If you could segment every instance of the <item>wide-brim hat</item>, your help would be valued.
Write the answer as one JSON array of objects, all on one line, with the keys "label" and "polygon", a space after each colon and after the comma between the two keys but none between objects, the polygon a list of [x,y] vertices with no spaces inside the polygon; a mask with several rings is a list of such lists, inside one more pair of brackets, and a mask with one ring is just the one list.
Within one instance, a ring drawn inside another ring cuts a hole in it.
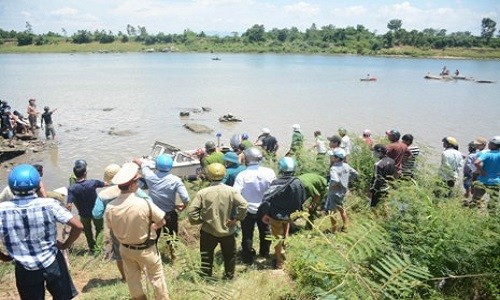
[{"label": "wide-brim hat", "polygon": [[98,193],[99,198],[104,201],[107,200],[111,200],[117,198],[121,193],[121,191],[117,185],[113,185],[102,190]]},{"label": "wide-brim hat", "polygon": [[138,174],[139,166],[135,163],[129,162],[131,163],[124,163],[122,167],[116,174],[113,178],[111,182],[116,185],[123,185],[133,180],[137,175]]}]

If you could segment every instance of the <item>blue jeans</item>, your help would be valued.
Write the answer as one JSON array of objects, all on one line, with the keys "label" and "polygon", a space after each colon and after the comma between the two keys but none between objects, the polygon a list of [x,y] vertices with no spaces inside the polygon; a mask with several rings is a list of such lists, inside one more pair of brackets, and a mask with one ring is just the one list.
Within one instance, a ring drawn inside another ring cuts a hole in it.
[{"label": "blue jeans", "polygon": [[26,270],[21,264],[16,263],[15,269],[16,285],[21,299],[32,300],[45,299],[45,284],[49,292],[55,300],[73,299],[78,294],[69,273],[66,262],[61,252],[58,251],[54,262],[48,268],[37,270]]}]

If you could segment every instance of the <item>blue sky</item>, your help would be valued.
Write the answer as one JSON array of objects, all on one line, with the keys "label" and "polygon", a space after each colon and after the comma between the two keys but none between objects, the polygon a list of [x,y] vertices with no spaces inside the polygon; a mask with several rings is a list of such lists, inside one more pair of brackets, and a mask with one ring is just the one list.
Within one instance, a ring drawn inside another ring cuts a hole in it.
[{"label": "blue sky", "polygon": [[447,0],[393,1],[394,0],[350,1],[326,0],[320,1],[252,0],[89,0],[0,0],[0,29],[22,31],[27,21],[31,24],[35,33],[44,33],[50,31],[61,33],[63,27],[70,35],[80,29],[92,30],[101,29],[126,32],[127,24],[145,26],[149,33],[181,33],[185,28],[197,32],[204,31],[211,34],[216,33],[228,34],[232,32],[241,33],[255,24],[262,24],[267,29],[296,27],[303,31],[314,23],[319,27],[331,24],[337,27],[363,25],[371,31],[386,33],[388,20],[401,19],[406,30],[431,28],[444,29],[448,32],[469,31],[476,35],[480,34],[482,18],[488,17],[497,22],[500,30],[500,0]]}]

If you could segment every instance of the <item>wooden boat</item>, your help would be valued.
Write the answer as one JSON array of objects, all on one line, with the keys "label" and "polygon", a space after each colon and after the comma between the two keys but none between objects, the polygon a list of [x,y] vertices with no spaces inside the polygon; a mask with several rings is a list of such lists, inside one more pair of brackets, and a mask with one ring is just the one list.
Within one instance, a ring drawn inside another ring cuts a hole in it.
[{"label": "wooden boat", "polygon": [[367,78],[361,78],[360,81],[368,82],[377,81],[377,78],[373,77],[369,77]]},{"label": "wooden boat", "polygon": [[163,154],[167,154],[171,156],[173,160],[173,165],[171,173],[180,177],[193,175],[197,175],[201,173],[201,164],[199,159],[196,154],[196,150],[182,150],[176,147],[159,141],[155,141],[151,152],[148,156],[144,157],[151,160],[155,160],[158,156]]},{"label": "wooden boat", "polygon": [[424,79],[434,80],[449,81],[454,79],[450,76],[446,75],[436,75],[428,74],[424,76]]}]

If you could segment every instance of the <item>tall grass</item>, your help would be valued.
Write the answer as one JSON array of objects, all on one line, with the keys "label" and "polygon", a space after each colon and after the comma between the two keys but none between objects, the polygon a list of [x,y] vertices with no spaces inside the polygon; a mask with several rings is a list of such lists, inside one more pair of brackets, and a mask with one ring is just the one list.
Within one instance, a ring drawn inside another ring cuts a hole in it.
[{"label": "tall grass", "polygon": [[[412,180],[396,182],[387,199],[373,211],[369,207],[365,192],[370,183],[373,164],[372,152],[359,141],[355,142],[356,146],[348,162],[362,174],[346,199],[346,206],[351,222],[348,233],[325,233],[330,226],[328,216],[323,216],[315,220],[312,230],[304,230],[307,213],[297,213],[298,230],[286,242],[286,252],[285,271],[272,271],[270,260],[250,267],[237,262],[236,279],[229,281],[222,280],[223,262],[220,252],[216,252],[213,278],[206,279],[200,276],[199,227],[189,225],[185,219],[185,213],[181,214],[179,241],[175,242],[177,260],[172,264],[167,255],[165,238],[161,238],[159,248],[163,258],[168,288],[172,299],[379,299],[499,299],[500,291],[500,212],[483,209],[473,209],[462,207],[461,191],[453,198],[436,197],[435,190],[439,188],[436,168],[420,157],[416,177]],[[80,299],[128,299],[127,285],[119,281],[120,276],[114,262],[107,259],[105,255],[91,256],[85,253],[85,242],[82,236],[70,252],[71,274],[81,294]],[[0,299],[17,299],[13,264],[1,263],[0,268]],[[314,172],[327,173],[328,163],[317,159],[313,153],[305,151],[299,154],[299,173]],[[191,196],[207,184],[199,181],[187,184]],[[276,160],[266,160],[265,165],[277,170]],[[147,293],[152,298],[152,290],[149,286]]]}]

